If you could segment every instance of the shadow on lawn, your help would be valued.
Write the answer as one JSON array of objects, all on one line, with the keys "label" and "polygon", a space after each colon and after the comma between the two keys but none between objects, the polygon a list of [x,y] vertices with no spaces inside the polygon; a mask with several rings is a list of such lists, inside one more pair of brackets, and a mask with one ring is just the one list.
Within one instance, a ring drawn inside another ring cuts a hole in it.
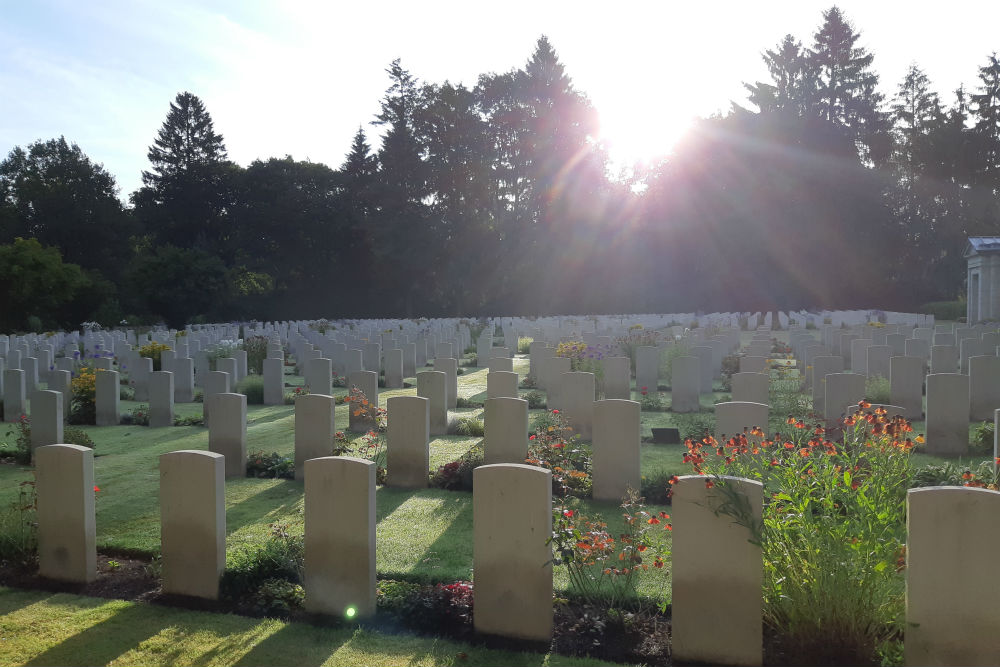
[{"label": "shadow on lawn", "polygon": [[[129,605],[123,607],[113,615],[98,623],[85,629],[39,654],[25,664],[30,665],[100,665],[107,664],[119,656],[136,647],[142,642],[159,633],[163,628],[159,609],[143,605]],[[99,600],[97,604],[107,604],[106,600]]]}]

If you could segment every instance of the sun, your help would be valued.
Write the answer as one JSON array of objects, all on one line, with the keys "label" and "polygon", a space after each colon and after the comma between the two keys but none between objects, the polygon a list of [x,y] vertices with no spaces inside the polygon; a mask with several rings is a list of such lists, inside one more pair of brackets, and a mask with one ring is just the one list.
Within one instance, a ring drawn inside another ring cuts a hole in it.
[{"label": "sun", "polygon": [[674,145],[692,125],[694,118],[679,110],[664,108],[652,114],[648,108],[624,99],[622,103],[605,103],[597,108],[600,121],[600,131],[599,140],[607,146],[609,157],[614,164],[625,166],[654,163],[670,154]]}]

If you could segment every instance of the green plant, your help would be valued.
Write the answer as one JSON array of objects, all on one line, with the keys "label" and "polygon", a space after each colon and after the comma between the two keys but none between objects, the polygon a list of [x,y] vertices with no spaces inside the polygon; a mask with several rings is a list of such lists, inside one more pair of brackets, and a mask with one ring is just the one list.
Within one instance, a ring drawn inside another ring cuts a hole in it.
[{"label": "green plant", "polygon": [[217,370],[217,363],[219,359],[234,357],[235,353],[240,347],[235,341],[223,341],[217,345],[215,349],[210,350],[207,354],[209,365],[209,369],[213,371]]},{"label": "green plant", "polygon": [[[165,344],[154,341],[139,347],[139,356],[152,359],[154,372],[162,370],[161,357],[162,352],[171,348]],[[215,370],[213,366],[212,370]]]},{"label": "green plant", "polygon": [[517,344],[517,354],[530,354],[530,346],[532,342],[534,342],[533,338],[527,337],[519,337]]},{"label": "green plant", "polygon": [[295,466],[293,459],[274,452],[267,454],[259,450],[248,453],[246,472],[246,477],[259,478],[279,478],[294,479]]},{"label": "green plant", "polygon": [[288,524],[274,523],[269,525],[270,537],[261,544],[246,545],[241,549],[231,550],[227,558],[227,566],[220,580],[220,596],[225,599],[239,600],[252,595],[268,580],[278,579],[298,584],[302,582],[304,567],[304,542],[302,536],[290,534]]},{"label": "green plant", "polygon": [[673,474],[663,470],[657,470],[648,475],[642,475],[640,485],[640,494],[646,503],[653,504],[662,505],[671,503],[670,490],[671,492],[671,480],[676,478]]},{"label": "green plant", "polygon": [[684,343],[676,343],[667,347],[661,353],[660,357],[659,376],[668,386],[672,386],[672,368],[674,360],[682,356],[692,356],[691,347]]},{"label": "green plant", "polygon": [[453,431],[455,435],[478,437],[484,437],[484,422],[473,416],[459,417],[454,423]]},{"label": "green plant", "polygon": [[569,576],[571,590],[589,604],[603,603],[612,609],[619,609],[623,603],[636,597],[636,588],[639,572],[648,571],[651,564],[654,570],[665,570],[665,557],[669,555],[656,531],[670,530],[669,515],[664,512],[653,514],[647,511],[642,500],[635,491],[630,489],[622,504],[625,532],[616,538],[608,532],[606,523],[598,517],[591,518],[568,506],[562,505],[553,508],[553,533],[549,542],[553,548],[555,565],[565,565]]},{"label": "green plant", "polygon": [[237,383],[235,392],[246,395],[248,404],[255,405],[263,405],[264,401],[264,381],[262,375],[248,375]]},{"label": "green plant", "polygon": [[309,386],[302,386],[300,387],[296,387],[292,392],[284,394],[284,398],[283,401],[285,405],[294,405],[296,397],[310,394]]},{"label": "green plant", "polygon": [[284,618],[289,616],[293,611],[302,608],[305,598],[305,592],[302,585],[284,579],[276,578],[266,580],[258,586],[251,599],[252,611],[262,616]]},{"label": "green plant", "polygon": [[525,462],[531,465],[547,468],[552,471],[553,494],[559,497],[588,497],[592,489],[592,458],[590,449],[579,443],[579,435],[575,434],[568,422],[558,410],[553,410],[548,413],[548,420],[536,420],[535,432],[529,438],[527,458]]},{"label": "green plant", "polygon": [[524,394],[522,398],[528,401],[528,405],[529,409],[544,409],[546,406],[546,400],[544,395],[539,391],[533,390]]},{"label": "green plant", "polygon": [[810,396],[802,392],[800,380],[793,370],[782,364],[773,364],[770,368],[770,377],[768,389],[769,412],[771,419],[769,430],[774,433],[780,430],[780,424],[784,422],[788,416],[805,417],[812,412],[812,400]]},{"label": "green plant", "polygon": [[149,406],[142,404],[130,410],[127,414],[121,416],[121,424],[126,425],[149,426],[150,420]]},{"label": "green plant", "polygon": [[639,388],[640,400],[639,399],[641,411],[651,411],[658,412],[666,409],[660,392],[656,390],[650,391],[646,386]]},{"label": "green plant", "polygon": [[632,325],[627,334],[616,338],[616,343],[623,352],[624,355],[630,357],[631,371],[635,373],[636,355],[636,348],[642,346],[656,346],[660,341],[660,331],[648,330],[643,329],[641,325]]},{"label": "green plant", "polygon": [[204,426],[204,419],[203,415],[192,415],[184,417],[181,417],[175,414],[173,418],[173,426]]},{"label": "green plant", "polygon": [[988,456],[992,455],[994,448],[994,421],[982,421],[972,429],[969,445],[969,454],[979,456]]},{"label": "green plant", "polygon": [[866,398],[870,403],[889,405],[891,400],[890,387],[890,383],[888,379],[880,375],[871,375],[866,380]]},{"label": "green plant", "polygon": [[92,425],[96,423],[96,373],[100,372],[89,366],[82,366],[73,376],[71,383],[71,406],[68,422],[72,424],[85,424]]},{"label": "green plant", "polygon": [[965,301],[959,300],[957,301],[946,301],[925,303],[918,308],[918,312],[934,315],[936,320],[945,320],[949,321],[956,320],[966,316],[967,306]]},{"label": "green plant", "polygon": [[95,449],[97,445],[85,430],[76,427],[68,426],[64,427],[63,438],[64,444],[70,444],[82,446]]},{"label": "green plant", "polygon": [[[808,658],[836,664],[870,664],[881,645],[902,635],[904,585],[905,498],[911,476],[909,456],[913,446],[910,426],[902,417],[888,418],[882,409],[864,413],[871,405],[862,401],[860,413],[844,419],[842,444],[826,440],[823,426],[808,426],[801,420],[786,420],[794,435],[786,440],[767,440],[759,429],[718,444],[713,438],[687,442],[686,460],[698,474],[706,474],[706,486],[718,488],[715,511],[729,516],[748,529],[750,540],[761,545],[764,562],[764,622],[780,635],[781,649],[793,663]],[[745,497],[723,479],[723,474],[751,479],[765,484],[763,518],[754,518]]]},{"label": "green plant", "polygon": [[673,423],[678,429],[681,440],[692,439],[697,440],[705,436],[714,434],[716,425],[716,420],[713,413],[689,413],[685,414],[673,414]]},{"label": "green plant", "polygon": [[35,480],[27,480],[19,483],[18,497],[9,505],[7,513],[0,518],[0,561],[7,561],[23,566],[33,565],[37,558],[37,524],[36,520],[37,500]]},{"label": "green plant", "polygon": [[360,417],[362,422],[368,425],[369,429],[362,437],[353,441],[352,446],[355,455],[376,463],[376,478],[378,483],[384,483],[386,471],[386,451],[387,411],[367,399],[363,391],[353,386],[348,395],[349,409],[355,417]]},{"label": "green plant", "polygon": [[429,483],[431,487],[459,491],[472,491],[473,485],[473,472],[475,468],[484,464],[484,452],[481,443],[472,447],[457,460],[439,467],[437,471],[430,477]]},{"label": "green plant", "polygon": [[483,402],[473,401],[464,397],[458,397],[456,400],[456,408],[483,408]]},{"label": "green plant", "polygon": [[12,423],[6,433],[6,437],[15,436],[13,448],[10,448],[8,443],[5,443],[4,454],[11,457],[18,463],[24,465],[30,464],[31,458],[31,433],[30,418],[26,415],[22,414],[17,422]]},{"label": "green plant", "polygon": [[263,336],[252,336],[245,339],[243,343],[243,348],[247,354],[247,366],[249,374],[259,375],[263,375],[263,363],[267,356],[268,339]]},{"label": "green plant", "polygon": [[108,560],[107,563],[108,567],[112,570],[116,570],[120,568],[121,566],[120,562],[116,560]]}]

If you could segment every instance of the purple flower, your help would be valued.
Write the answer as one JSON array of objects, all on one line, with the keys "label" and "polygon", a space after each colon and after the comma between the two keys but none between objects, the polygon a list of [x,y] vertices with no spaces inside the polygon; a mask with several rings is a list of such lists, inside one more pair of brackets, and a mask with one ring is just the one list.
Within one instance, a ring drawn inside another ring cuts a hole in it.
[{"label": "purple flower", "polygon": [[74,351],[73,356],[75,358],[79,358],[80,356],[80,352],[78,351]]},{"label": "purple flower", "polygon": [[50,371],[54,370],[54,366],[52,365],[50,365],[49,368]]}]

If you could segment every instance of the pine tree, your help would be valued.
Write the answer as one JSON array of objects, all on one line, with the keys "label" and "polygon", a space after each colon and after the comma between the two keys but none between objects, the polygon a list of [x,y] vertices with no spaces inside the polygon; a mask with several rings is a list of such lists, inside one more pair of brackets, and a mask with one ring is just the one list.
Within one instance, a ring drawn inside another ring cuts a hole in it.
[{"label": "pine tree", "polygon": [[802,44],[789,33],[775,49],[765,51],[762,56],[773,81],[769,83],[759,81],[754,84],[743,84],[749,92],[749,101],[758,107],[761,112],[790,111],[799,116],[811,115],[815,113],[817,86],[817,73],[807,51],[803,49]]},{"label": "pine tree", "polygon": [[977,181],[989,187],[995,192],[1000,191],[1000,62],[995,52],[988,57],[988,63],[979,69],[980,84],[978,93],[971,96],[971,105],[975,121],[974,134],[977,150],[977,160],[976,169],[978,176]]},{"label": "pine tree", "polygon": [[214,132],[214,124],[203,103],[197,96],[185,91],[178,94],[172,103],[167,116],[147,154],[154,171],[143,171],[143,184],[155,188],[162,187],[167,180],[192,171],[203,166],[221,163],[226,160],[226,151],[222,136]]},{"label": "pine tree", "polygon": [[930,90],[930,81],[924,72],[915,64],[911,64],[890,107],[895,126],[896,144],[896,163],[900,171],[899,176],[907,183],[912,185],[918,175],[924,173],[932,160],[930,140],[933,134],[945,120],[940,102],[936,93]]}]

